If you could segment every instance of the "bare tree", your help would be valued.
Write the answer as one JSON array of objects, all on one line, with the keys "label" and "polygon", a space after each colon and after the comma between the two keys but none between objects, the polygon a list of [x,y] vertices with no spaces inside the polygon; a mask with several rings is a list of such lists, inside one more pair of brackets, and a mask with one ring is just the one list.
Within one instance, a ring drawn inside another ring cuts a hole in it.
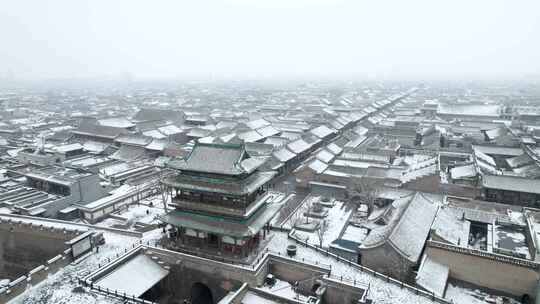
[{"label": "bare tree", "polygon": [[169,211],[168,210],[167,205],[168,194],[169,188],[164,182],[163,184],[163,180],[167,175],[166,173],[165,175],[165,170],[161,170],[159,176],[159,180],[158,178],[157,184],[161,197],[165,212]]},{"label": "bare tree", "polygon": [[371,180],[364,176],[353,180],[352,179],[348,192],[349,198],[351,202],[358,204],[368,204],[369,211],[373,210],[374,206],[379,194],[380,190],[376,185],[375,181]]},{"label": "bare tree", "polygon": [[305,224],[309,223],[309,219],[308,214],[311,207],[311,201],[309,198],[305,201],[300,203],[303,204],[297,208],[295,213],[290,217],[289,221],[292,227],[296,226],[294,225],[302,224],[303,221]]},{"label": "bare tree", "polygon": [[302,211],[300,215],[303,215],[305,220],[305,224],[308,224],[310,219],[309,214],[312,209],[313,205],[313,200],[310,199],[306,201],[306,202],[302,207],[301,211]]},{"label": "bare tree", "polygon": [[327,220],[323,220],[319,222],[319,226],[317,230],[316,229],[316,234],[319,241],[319,247],[321,247],[322,248],[325,237],[329,229],[329,226]]}]

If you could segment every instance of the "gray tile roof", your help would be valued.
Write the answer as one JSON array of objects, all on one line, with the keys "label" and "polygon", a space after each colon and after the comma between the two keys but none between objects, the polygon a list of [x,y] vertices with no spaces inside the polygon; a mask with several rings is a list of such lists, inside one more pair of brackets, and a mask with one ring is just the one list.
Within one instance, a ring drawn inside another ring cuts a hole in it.
[{"label": "gray tile roof", "polygon": [[128,161],[132,161],[140,159],[144,157],[145,157],[146,153],[145,148],[136,146],[122,145],[119,150],[117,150],[112,156],[111,154],[111,158],[119,160]]},{"label": "gray tile roof", "polygon": [[283,149],[278,150],[273,153],[273,156],[281,162],[285,162],[294,158],[295,156],[296,158],[296,154],[292,152],[285,148],[281,148]]},{"label": "gray tile roof", "polygon": [[287,145],[287,148],[291,150],[293,152],[297,154],[307,151],[310,147],[311,149],[311,145],[306,142],[302,139],[298,139],[298,140],[292,142]]},{"label": "gray tile roof", "polygon": [[152,139],[153,138],[146,136],[142,135],[124,134],[126,135],[121,135],[116,138],[115,142],[123,144],[139,146],[145,146],[151,143]]},{"label": "gray tile roof", "polygon": [[180,111],[175,111],[159,109],[154,109],[147,108],[139,110],[132,120],[136,122],[155,121],[163,120],[172,121],[178,121],[184,119],[184,113]]},{"label": "gray tile roof", "polygon": [[387,224],[373,229],[360,246],[360,248],[372,248],[381,246],[388,242],[400,255],[413,262],[417,262],[420,258],[423,248],[438,209],[438,205],[428,199],[423,194],[417,193],[415,195],[397,199],[391,206],[389,212],[385,215],[387,218]]},{"label": "gray tile roof", "polygon": [[97,137],[113,139],[121,134],[127,133],[126,129],[98,125],[90,124],[82,124],[79,128],[70,131],[74,134],[93,136]]},{"label": "gray tile roof", "polygon": [[520,177],[509,176],[495,175],[491,175],[485,174],[482,178],[483,187],[487,188],[519,192],[527,193],[540,194],[540,180]]},{"label": "gray tile roof", "polygon": [[329,136],[337,133],[337,130],[329,128],[325,125],[321,125],[321,126],[315,128],[311,130],[310,131],[310,132],[319,138],[324,139]]},{"label": "gray tile roof", "polygon": [[250,173],[257,169],[264,161],[260,159],[249,160],[250,156],[246,153],[244,144],[207,144],[199,143],[194,146],[192,151],[185,160],[179,160],[170,162],[171,167],[181,170],[210,173],[229,175],[238,175],[246,173]]},{"label": "gray tile roof", "polygon": [[427,199],[422,195],[417,193],[412,200],[394,229],[393,230],[389,238],[395,248],[411,261],[415,262],[419,260],[426,240],[438,209],[437,205]]}]

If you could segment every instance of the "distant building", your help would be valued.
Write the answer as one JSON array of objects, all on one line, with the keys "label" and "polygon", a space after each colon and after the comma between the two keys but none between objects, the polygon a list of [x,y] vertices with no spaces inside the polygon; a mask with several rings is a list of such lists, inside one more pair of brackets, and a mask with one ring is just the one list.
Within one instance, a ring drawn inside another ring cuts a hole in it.
[{"label": "distant building", "polygon": [[127,129],[114,127],[89,124],[81,124],[78,129],[71,130],[72,135],[73,134],[75,139],[84,140],[91,140],[101,142],[107,142],[112,143],[117,136],[128,133]]},{"label": "distant building", "polygon": [[181,111],[168,110],[162,109],[157,109],[145,108],[140,110],[133,116],[132,121],[138,125],[145,123],[150,123],[156,126],[161,126],[173,123],[183,123],[185,118],[185,114]]},{"label": "distant building", "polygon": [[18,153],[17,157],[22,163],[29,164],[33,164],[42,166],[59,165],[64,161],[72,158],[80,156],[86,153],[84,150],[82,145],[75,143],[76,144],[71,144],[56,146],[51,149],[31,148],[26,148]]},{"label": "distant building", "polygon": [[[9,199],[5,198],[4,203],[8,203],[19,213],[30,215],[36,215],[48,217],[67,217],[64,211],[69,209],[72,217],[77,217],[76,208],[69,208],[74,204],[78,204],[83,205],[94,201],[104,196],[106,191],[100,186],[99,175],[85,171],[72,169],[67,169],[56,167],[47,167],[42,169],[28,168],[16,172],[22,175],[26,178],[27,186],[42,192],[22,197],[13,197]],[[47,195],[40,194],[45,192]]]}]

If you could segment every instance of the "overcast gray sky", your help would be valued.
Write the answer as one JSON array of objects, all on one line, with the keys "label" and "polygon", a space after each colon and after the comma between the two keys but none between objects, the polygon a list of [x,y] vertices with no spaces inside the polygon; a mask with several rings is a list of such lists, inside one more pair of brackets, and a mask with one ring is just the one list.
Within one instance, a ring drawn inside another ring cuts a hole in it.
[{"label": "overcast gray sky", "polygon": [[328,0],[178,0],[174,1],[98,0],[85,1],[81,0],[4,0],[0,6],[0,77],[10,69],[17,78],[34,78],[95,77],[128,73],[136,77],[255,77],[363,77],[478,77],[505,78],[540,73],[540,0],[534,0]]}]

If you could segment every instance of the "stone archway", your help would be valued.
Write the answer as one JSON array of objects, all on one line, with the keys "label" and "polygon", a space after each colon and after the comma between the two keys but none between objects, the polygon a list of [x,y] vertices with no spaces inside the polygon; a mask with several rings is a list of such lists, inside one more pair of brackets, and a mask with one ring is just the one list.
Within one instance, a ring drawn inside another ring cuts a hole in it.
[{"label": "stone archway", "polygon": [[190,298],[191,304],[214,304],[213,296],[211,291],[209,287],[203,283],[197,282],[192,285]]}]

